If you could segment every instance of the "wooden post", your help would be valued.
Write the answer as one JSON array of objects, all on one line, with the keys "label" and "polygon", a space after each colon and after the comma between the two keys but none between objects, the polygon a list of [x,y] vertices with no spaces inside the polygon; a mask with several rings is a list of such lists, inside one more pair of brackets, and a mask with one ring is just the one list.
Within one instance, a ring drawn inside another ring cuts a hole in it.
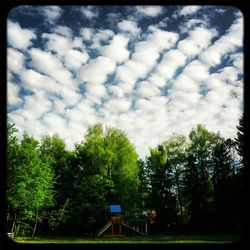
[{"label": "wooden post", "polygon": [[146,220],[145,227],[145,233],[147,236],[147,222]]}]

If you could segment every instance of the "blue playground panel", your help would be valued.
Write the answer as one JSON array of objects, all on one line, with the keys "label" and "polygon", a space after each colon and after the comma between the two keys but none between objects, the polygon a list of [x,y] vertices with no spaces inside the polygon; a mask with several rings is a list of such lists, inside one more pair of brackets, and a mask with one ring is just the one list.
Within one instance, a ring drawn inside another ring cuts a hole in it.
[{"label": "blue playground panel", "polygon": [[113,213],[120,213],[121,211],[121,206],[119,205],[110,205],[110,212]]}]

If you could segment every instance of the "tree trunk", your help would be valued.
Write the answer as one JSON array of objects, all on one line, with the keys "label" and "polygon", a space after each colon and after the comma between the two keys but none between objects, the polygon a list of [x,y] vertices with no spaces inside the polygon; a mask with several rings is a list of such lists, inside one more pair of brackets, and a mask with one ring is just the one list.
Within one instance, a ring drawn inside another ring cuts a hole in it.
[{"label": "tree trunk", "polygon": [[17,237],[19,232],[20,226],[19,224],[17,227],[17,229],[15,233],[15,237]]},{"label": "tree trunk", "polygon": [[112,177],[112,166],[110,166],[109,169],[109,178],[111,181]]},{"label": "tree trunk", "polygon": [[36,217],[35,224],[33,230],[32,237],[34,237],[37,226],[38,222],[38,214],[37,212]]},{"label": "tree trunk", "polygon": [[179,172],[177,175],[177,171],[178,171],[176,166],[175,165],[176,177],[177,192],[177,198],[179,203],[180,209],[181,218],[183,215],[183,211],[181,198],[180,191],[179,176]]},{"label": "tree trunk", "polygon": [[17,213],[15,212],[14,218],[11,230],[11,233],[15,232],[14,231],[15,225],[16,223]]},{"label": "tree trunk", "polygon": [[108,221],[107,212],[107,210],[105,206],[104,205],[105,216],[105,220]]}]

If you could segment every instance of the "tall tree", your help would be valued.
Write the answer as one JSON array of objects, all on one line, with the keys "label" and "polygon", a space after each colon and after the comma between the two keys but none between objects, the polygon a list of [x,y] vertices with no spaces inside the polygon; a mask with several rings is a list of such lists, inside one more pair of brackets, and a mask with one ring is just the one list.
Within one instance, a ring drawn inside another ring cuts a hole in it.
[{"label": "tall tree", "polygon": [[84,221],[85,225],[92,224],[93,226],[104,222],[107,218],[108,204],[113,203],[121,204],[123,211],[130,213],[135,212],[138,198],[138,187],[139,183],[138,174],[137,155],[133,146],[128,139],[125,133],[117,129],[107,127],[105,131],[100,123],[89,127],[85,140],[80,143],[75,145],[74,160],[74,165],[78,170],[78,174],[74,185],[76,189],[75,204],[75,208],[78,207],[74,214],[82,215],[80,217]]},{"label": "tall tree", "polygon": [[168,160],[172,168],[173,176],[173,186],[172,190],[176,196],[178,219],[179,222],[184,222],[184,217],[185,211],[184,207],[183,186],[183,179],[184,167],[186,163],[186,155],[188,144],[185,136],[176,134],[172,134],[167,140],[163,142],[164,148],[167,153],[168,157]]},{"label": "tall tree", "polygon": [[236,147],[238,154],[242,157],[243,157],[244,151],[244,113],[243,113],[239,120],[239,124],[236,126],[238,131],[237,132],[237,136],[235,140],[236,142]]},{"label": "tall tree", "polygon": [[198,230],[207,228],[210,221],[212,210],[212,184],[211,179],[209,173],[209,168],[211,161],[211,156],[213,147],[216,141],[217,135],[214,133],[210,132],[203,126],[199,124],[195,129],[192,129],[189,135],[190,143],[188,150],[188,159],[187,164],[185,168],[185,187],[187,200],[188,204],[188,208],[192,225],[195,230]]},{"label": "tall tree", "polygon": [[63,233],[64,224],[65,224],[68,217],[65,215],[69,213],[69,208],[71,204],[72,193],[74,192],[73,186],[74,178],[70,164],[71,152],[66,149],[66,145],[64,141],[58,134],[54,134],[53,136],[45,135],[41,138],[41,141],[39,147],[40,152],[40,156],[43,161],[48,162],[53,170],[54,174],[55,181],[54,186],[55,192],[54,199],[55,197],[55,202],[54,206],[50,208],[46,212],[50,214],[49,218],[41,225],[44,229],[44,233],[49,229],[48,224],[51,224],[53,229],[52,232],[55,233]]},{"label": "tall tree", "polygon": [[237,137],[235,140],[236,145],[236,149],[238,153],[241,158],[237,165],[236,169],[236,173],[234,176],[234,182],[236,185],[233,191],[234,191],[234,198],[235,196],[234,203],[235,201],[233,208],[236,204],[236,206],[235,210],[237,211],[238,218],[235,220],[238,221],[238,228],[242,228],[243,226],[244,216],[243,218],[244,210],[244,200],[246,200],[247,199],[246,194],[246,175],[247,170],[245,167],[247,161],[245,161],[246,154],[244,156],[244,151],[246,152],[246,144],[245,138],[246,134],[245,125],[246,122],[244,113],[243,113],[239,120],[239,124],[237,126]]},{"label": "tall tree", "polygon": [[[16,134],[18,131],[15,126],[14,124],[8,124],[7,127],[7,191],[7,202],[8,206],[7,215],[7,221],[9,229],[13,234],[15,227],[16,229],[16,223],[18,219],[19,215],[19,206],[18,197],[16,191],[16,187],[15,183],[17,183],[18,179],[17,168],[19,159],[20,143],[18,139],[17,138]],[[8,224],[12,222],[12,225]]]},{"label": "tall tree", "polygon": [[115,193],[113,202],[118,202],[122,205],[123,209],[129,213],[135,212],[137,207],[138,193],[139,180],[138,175],[138,156],[135,149],[134,145],[130,142],[126,135],[123,131],[113,128],[107,128],[104,138],[105,151],[107,156],[106,158],[106,163],[111,171],[111,179],[114,184]]},{"label": "tall tree", "polygon": [[72,155],[72,153],[66,149],[66,145],[64,140],[57,134],[51,136],[46,135],[41,138],[40,146],[39,146],[41,157],[44,160],[49,162],[54,172],[55,178],[56,179],[55,188],[56,192],[55,197],[57,204],[64,204],[69,197],[70,199],[71,192],[71,188],[73,184],[72,179],[72,175],[70,166],[70,162]]},{"label": "tall tree", "polygon": [[150,209],[155,209],[157,213],[156,223],[161,229],[165,229],[166,225],[171,223],[176,222],[176,199],[173,193],[173,170],[169,160],[167,154],[162,145],[158,145],[157,148],[150,150],[150,155],[147,159],[147,164],[150,170],[150,179],[151,191],[149,197],[149,203]]},{"label": "tall tree", "polygon": [[[221,137],[218,137],[217,142],[213,150],[211,161],[212,175],[213,188],[214,198],[214,207],[215,211],[214,216],[215,225],[217,230],[228,230],[235,226],[235,222],[233,218],[237,217],[237,209],[235,209],[235,204],[234,204],[237,199],[234,195],[234,189],[238,189],[238,188],[234,180],[235,178],[235,159],[233,159],[232,151],[233,145],[232,140],[228,139],[227,140]],[[239,202],[236,207],[240,206]]]},{"label": "tall tree", "polygon": [[[54,178],[54,174],[48,162],[41,160],[38,148],[38,141],[32,137],[25,133],[19,145],[16,147],[17,151],[15,155],[12,154],[7,157],[11,157],[7,164],[8,173],[7,180],[8,185],[7,188],[7,199],[12,211],[14,215],[12,230],[17,234],[19,230],[25,231],[27,229],[23,226],[29,227],[31,223],[27,223],[27,221],[33,222],[33,229],[29,228],[29,233],[34,235],[38,224],[44,217],[42,210],[53,204],[53,198],[54,194],[53,190]],[[14,128],[10,126],[10,136],[7,137],[10,139],[9,144],[12,140],[12,146],[17,146],[13,142],[14,141],[13,136]],[[10,149],[8,153],[11,153]]]},{"label": "tall tree", "polygon": [[141,159],[138,162],[138,170],[139,186],[138,191],[139,195],[138,199],[138,206],[140,210],[144,210],[148,208],[148,203],[150,191],[150,176],[149,169],[146,163],[146,162]]}]

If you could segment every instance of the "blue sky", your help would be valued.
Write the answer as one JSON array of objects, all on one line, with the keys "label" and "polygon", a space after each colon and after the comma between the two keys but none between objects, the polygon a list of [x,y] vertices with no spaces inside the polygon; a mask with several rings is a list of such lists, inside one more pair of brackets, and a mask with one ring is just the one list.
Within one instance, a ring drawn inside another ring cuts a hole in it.
[{"label": "blue sky", "polygon": [[39,139],[42,135],[58,133],[65,141],[69,149],[73,149],[74,143],[82,141],[89,126],[99,122],[125,131],[142,159],[146,156],[150,147],[154,147],[174,133],[188,135],[189,131],[199,123],[204,124],[210,131],[219,132],[227,138],[234,138],[236,134],[236,126],[243,110],[243,16],[238,9],[228,6],[191,6],[139,5],[137,6],[18,6],[9,12],[7,24],[7,36],[8,48],[7,59],[8,81],[7,87],[8,113],[8,121],[16,124],[20,136],[25,131]]}]

